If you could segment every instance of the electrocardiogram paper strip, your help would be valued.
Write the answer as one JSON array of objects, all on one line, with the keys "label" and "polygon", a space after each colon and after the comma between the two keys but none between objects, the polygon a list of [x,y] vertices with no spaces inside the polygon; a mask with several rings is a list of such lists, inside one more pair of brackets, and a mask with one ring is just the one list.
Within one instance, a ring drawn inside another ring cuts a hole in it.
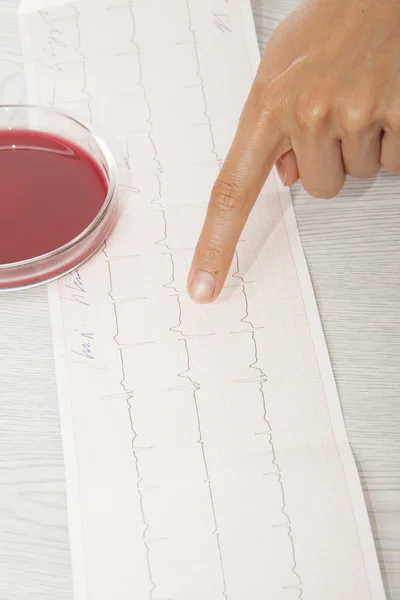
[{"label": "electrocardiogram paper strip", "polygon": [[21,25],[30,100],[65,110],[102,131],[113,132],[119,174],[122,215],[116,231],[100,253],[85,266],[49,287],[65,456],[75,600],[249,600],[381,600],[385,597],[366,509],[354,461],[346,437],[335,385],[289,194],[272,173],[242,235],[222,297],[214,306],[195,306],[185,292],[186,275],[205,214],[210,191],[227,152],[259,59],[249,1],[243,0],[79,0],[71,2],[36,0],[32,10],[28,1],[21,3]]}]

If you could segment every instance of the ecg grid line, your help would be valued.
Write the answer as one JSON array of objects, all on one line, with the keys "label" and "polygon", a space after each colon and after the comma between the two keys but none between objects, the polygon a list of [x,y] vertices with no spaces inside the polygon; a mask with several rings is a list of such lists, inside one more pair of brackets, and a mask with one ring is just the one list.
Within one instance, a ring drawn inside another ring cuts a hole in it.
[{"label": "ecg grid line", "polygon": [[[123,5],[110,7],[114,10],[128,10],[132,23],[132,42],[140,69],[140,79],[138,84],[141,89],[148,108],[148,117],[146,121],[149,127],[147,133],[154,152],[153,161],[156,166],[156,175],[158,190],[158,197],[150,203],[157,205],[162,216],[164,230],[162,237],[155,242],[161,253],[168,256],[170,264],[170,280],[163,284],[164,289],[171,292],[168,296],[176,298],[179,317],[179,321],[168,330],[177,335],[177,343],[182,344],[185,350],[186,363],[177,376],[188,381],[192,390],[192,398],[196,413],[199,438],[197,442],[200,446],[209,494],[209,499],[214,521],[214,534],[218,548],[221,571],[221,595],[229,599],[224,563],[224,559],[218,525],[218,516],[214,501],[207,459],[207,451],[203,439],[201,412],[196,395],[201,388],[201,383],[192,379],[191,374],[190,337],[183,332],[181,293],[176,286],[174,256],[173,251],[167,242],[168,236],[168,225],[166,213],[163,203],[163,170],[153,138],[152,110],[145,86],[141,58],[141,50],[135,36],[136,28],[134,6],[136,0]],[[260,365],[257,332],[260,328],[254,325],[249,316],[249,302],[246,287],[249,283],[242,276],[239,255],[236,251],[235,256],[235,270],[231,276],[237,280],[243,298],[244,314],[239,321],[250,328],[236,333],[250,335],[253,347],[254,356],[248,367],[255,372],[254,381],[260,385],[258,390],[263,409],[264,430],[255,434],[265,436],[271,451],[273,470],[264,474],[275,477],[281,493],[281,513],[284,521],[273,526],[286,529],[292,555],[291,572],[297,582],[282,589],[296,591],[298,600],[303,600],[303,582],[297,566],[295,546],[291,520],[287,509],[283,474],[276,452],[274,442],[274,433],[268,418],[268,402],[265,391],[265,384],[268,380],[267,374]],[[150,584],[150,600],[155,600],[156,582],[152,571],[151,556],[153,540],[146,537],[150,527],[146,517],[145,498],[142,485],[144,478],[141,473],[139,453],[147,448],[137,447],[135,443],[138,435],[132,413],[135,396],[127,383],[124,355],[125,347],[119,343],[120,328],[118,313],[119,300],[114,297],[112,267],[114,258],[109,256],[105,245],[102,252],[107,266],[109,281],[109,289],[108,294],[113,310],[115,322],[115,333],[113,339],[120,357],[121,379],[119,384],[126,403],[132,436],[132,450],[137,478],[137,488],[143,520],[143,542],[145,546]],[[197,76],[204,103],[204,113],[209,131],[213,154],[220,169],[222,162],[216,149],[212,121],[208,111],[204,79],[202,78],[195,31],[193,27],[189,0],[184,0],[187,8],[188,30],[191,35],[198,68]],[[67,4],[74,12],[79,43],[76,51],[80,58],[84,76],[84,86],[81,91],[86,96],[90,120],[92,116],[91,104],[93,99],[87,87],[87,79],[85,62],[86,58],[80,47],[80,38],[79,11],[73,1]],[[129,169],[129,151],[127,146],[127,156],[124,160],[125,166]],[[46,13],[46,23],[54,29]],[[352,506],[350,491],[348,490],[349,501]]]}]

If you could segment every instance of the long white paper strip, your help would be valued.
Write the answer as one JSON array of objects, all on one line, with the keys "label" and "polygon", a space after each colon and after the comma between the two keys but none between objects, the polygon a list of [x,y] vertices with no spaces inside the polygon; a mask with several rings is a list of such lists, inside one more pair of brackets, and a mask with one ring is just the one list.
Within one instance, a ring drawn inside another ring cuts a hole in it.
[{"label": "long white paper strip", "polygon": [[66,464],[75,600],[383,600],[384,593],[363,496],[344,427],[339,402],[289,194],[271,175],[243,234],[224,293],[216,306],[193,306],[185,291],[186,276],[214,181],[229,146],[259,59],[249,0],[35,0],[22,2],[21,26],[31,102],[52,104],[115,136],[123,151],[117,151],[123,214],[117,230],[102,252],[83,268],[49,287]]}]

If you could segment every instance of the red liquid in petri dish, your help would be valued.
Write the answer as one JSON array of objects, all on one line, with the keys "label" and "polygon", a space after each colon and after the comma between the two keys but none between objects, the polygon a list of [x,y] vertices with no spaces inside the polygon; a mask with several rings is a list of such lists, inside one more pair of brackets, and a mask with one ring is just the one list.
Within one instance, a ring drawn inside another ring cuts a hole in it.
[{"label": "red liquid in petri dish", "polygon": [[97,216],[106,199],[108,184],[105,176],[96,162],[86,151],[70,142],[52,135],[40,132],[25,130],[0,130],[0,264],[12,263],[26,260],[49,253],[61,247],[75,238],[85,230]]}]

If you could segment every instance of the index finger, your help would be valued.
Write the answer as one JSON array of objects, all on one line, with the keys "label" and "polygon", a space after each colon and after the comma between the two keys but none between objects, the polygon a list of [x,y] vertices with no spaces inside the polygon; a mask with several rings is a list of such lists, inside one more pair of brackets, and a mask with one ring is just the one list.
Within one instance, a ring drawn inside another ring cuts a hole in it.
[{"label": "index finger", "polygon": [[259,194],[276,161],[282,153],[284,140],[279,121],[275,116],[277,112],[269,101],[266,108],[260,108],[260,86],[256,80],[251,91],[242,114],[238,129],[230,150],[213,189],[205,221],[195,252],[188,280],[188,292],[194,301],[200,303],[211,302],[218,297],[226,279],[240,235]]}]

